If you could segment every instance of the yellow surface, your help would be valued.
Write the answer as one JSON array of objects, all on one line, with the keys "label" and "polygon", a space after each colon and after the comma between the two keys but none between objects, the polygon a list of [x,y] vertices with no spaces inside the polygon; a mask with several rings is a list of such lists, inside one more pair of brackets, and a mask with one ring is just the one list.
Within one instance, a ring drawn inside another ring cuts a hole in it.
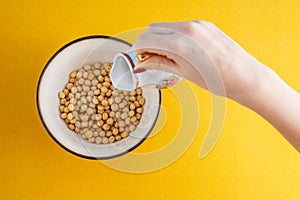
[{"label": "yellow surface", "polygon": [[[115,35],[130,29],[144,27],[150,22],[161,21],[179,21],[201,19],[212,21],[237,41],[258,59],[270,66],[292,86],[300,91],[299,79],[300,75],[300,24],[300,3],[296,0],[249,1],[243,0],[208,0],[196,1],[192,0],[176,1],[115,1],[88,1],[53,0],[43,1],[17,0],[15,1],[1,1],[0,6],[1,32],[0,30],[1,50],[0,85],[2,109],[0,113],[1,129],[0,199],[153,199],[300,199],[300,156],[283,138],[275,129],[255,113],[229,100],[226,106],[226,118],[221,138],[213,152],[203,160],[198,159],[199,150],[209,125],[211,110],[209,93],[194,86],[198,99],[201,117],[197,135],[191,146],[176,162],[158,171],[144,174],[131,174],[114,170],[96,161],[91,161],[74,156],[62,149],[49,137],[38,118],[35,100],[37,81],[43,67],[52,54],[65,43],[82,36],[98,34]],[[166,89],[163,93],[163,105],[167,118],[165,127],[159,132],[141,145],[135,153],[152,151],[166,145],[174,136],[174,128],[171,122],[176,120],[178,110],[173,107],[177,104],[170,91]]]}]

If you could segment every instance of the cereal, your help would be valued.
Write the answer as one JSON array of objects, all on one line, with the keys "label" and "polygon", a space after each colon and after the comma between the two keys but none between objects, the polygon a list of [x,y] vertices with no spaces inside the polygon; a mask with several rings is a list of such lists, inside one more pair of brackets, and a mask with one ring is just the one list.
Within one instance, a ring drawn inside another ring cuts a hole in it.
[{"label": "cereal", "polygon": [[115,136],[118,135],[119,131],[117,128],[113,128],[112,132],[114,136],[115,134]]},{"label": "cereal", "polygon": [[95,142],[97,144],[101,144],[102,140],[102,137],[96,137]]},{"label": "cereal", "polygon": [[143,98],[139,99],[139,103],[140,105],[144,105],[145,104],[145,100],[146,99]]},{"label": "cereal", "polygon": [[63,99],[64,97],[65,99],[65,93],[63,92],[59,92],[59,98]]},{"label": "cereal", "polygon": [[138,113],[142,113],[143,111],[143,109],[144,108],[140,107],[136,109],[137,114]]},{"label": "cereal", "polygon": [[130,133],[135,131],[144,111],[143,106],[146,102],[144,97],[142,96],[143,92],[141,88],[138,88],[131,92],[119,90],[113,86],[109,76],[112,63],[106,63],[102,64],[98,62],[93,65],[86,64],[78,70],[71,72],[69,75],[68,81],[63,89],[58,93],[60,118],[66,123],[67,128],[75,133],[79,133],[80,137],[90,143],[101,144],[113,143],[128,137]]},{"label": "cereal", "polygon": [[130,118],[126,118],[125,120],[125,124],[128,125],[130,124],[131,120]]},{"label": "cereal", "polygon": [[133,117],[135,115],[135,111],[131,110],[128,112],[128,116],[131,117]]},{"label": "cereal", "polygon": [[124,119],[128,118],[128,114],[126,113],[122,113],[121,116],[122,119]]},{"label": "cereal", "polygon": [[131,122],[135,122],[137,119],[138,118],[134,116],[131,118]]},{"label": "cereal", "polygon": [[112,131],[107,131],[106,134],[107,138],[108,137],[112,136]]},{"label": "cereal", "polygon": [[114,120],[112,118],[108,118],[107,120],[107,124],[112,125],[113,125]]},{"label": "cereal", "polygon": [[128,132],[123,132],[122,134],[121,132],[121,137],[124,138],[128,137],[129,133],[128,135]]},{"label": "cereal", "polygon": [[95,141],[95,137],[91,137],[93,138],[89,138],[88,141],[90,143],[94,143]]},{"label": "cereal", "polygon": [[108,140],[109,140],[110,143],[113,143],[115,141],[115,137],[114,136],[110,136]]},{"label": "cereal", "polygon": [[102,143],[105,144],[109,143],[108,142],[108,138],[107,137],[103,137],[102,139]]},{"label": "cereal", "polygon": [[118,141],[122,139],[120,135],[118,135],[114,138]]}]

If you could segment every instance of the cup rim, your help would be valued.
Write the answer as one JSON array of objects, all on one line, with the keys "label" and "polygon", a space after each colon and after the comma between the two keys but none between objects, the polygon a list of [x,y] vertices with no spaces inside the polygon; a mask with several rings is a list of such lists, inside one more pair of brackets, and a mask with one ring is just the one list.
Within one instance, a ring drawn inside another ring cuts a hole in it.
[{"label": "cup rim", "polygon": [[92,39],[98,39],[96,38],[114,40],[125,44],[129,46],[131,48],[132,44],[124,40],[112,36],[102,35],[89,35],[91,36],[86,36],[78,38],[70,42],[69,42],[58,49],[50,58],[45,65],[39,77],[37,85],[36,94],[36,104],[38,112],[39,117],[45,129],[48,134],[55,142],[57,144],[65,150],[70,153],[76,156],[87,159],[92,160],[104,160],[114,158],[126,154],[130,152],[136,148],[145,141],[145,139],[149,136],[155,125],[157,121],[158,117],[160,113],[161,103],[161,90],[159,90],[159,107],[158,112],[151,127],[149,131],[138,143],[127,150],[118,154],[111,156],[103,157],[89,156],[78,153],[70,149],[63,145],[60,141],[56,139],[54,135],[50,130],[46,124],[44,120],[43,114],[41,113],[39,96],[40,94],[40,85],[44,75],[47,69],[53,60],[64,50],[68,47],[74,44],[85,40]]},{"label": "cup rim", "polygon": [[[112,77],[113,71],[114,73],[114,68],[115,64],[118,59],[124,59],[127,64],[129,70],[127,71],[130,72],[133,83],[131,88],[129,89],[130,88],[124,89],[123,87],[123,90],[130,91],[134,90],[137,86],[138,85],[137,82],[135,75],[133,74],[133,70],[135,66],[135,65],[130,57],[125,53],[122,52],[117,54],[116,55],[113,61],[114,62],[112,66],[112,70],[110,72],[110,77]],[[114,85],[115,80],[111,78],[111,80]],[[119,88],[121,88],[120,86]]]}]

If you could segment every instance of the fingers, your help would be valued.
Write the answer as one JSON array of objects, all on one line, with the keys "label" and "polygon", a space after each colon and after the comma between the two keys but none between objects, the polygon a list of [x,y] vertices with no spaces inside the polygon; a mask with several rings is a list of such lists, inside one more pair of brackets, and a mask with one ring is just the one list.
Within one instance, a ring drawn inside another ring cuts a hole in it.
[{"label": "fingers", "polygon": [[219,41],[218,35],[214,31],[215,28],[207,22],[192,21],[190,22],[164,23],[155,23],[150,25],[146,33],[140,35],[134,46],[136,54],[150,53],[155,55],[138,65],[135,72],[141,72],[147,70],[157,69],[181,75],[188,76],[192,81],[195,76],[191,71],[195,71],[195,65],[199,68],[204,75],[209,76],[213,64],[208,53],[215,51],[215,47],[218,47]]},{"label": "fingers", "polygon": [[149,32],[160,33],[160,29],[163,33],[165,30],[163,29],[166,29],[170,31],[174,30],[175,31],[181,32],[186,28],[183,28],[187,26],[200,25],[208,25],[212,23],[201,20],[191,20],[193,21],[175,22],[169,22],[151,23],[148,27],[147,32]]},{"label": "fingers", "polygon": [[[175,33],[170,35],[165,34],[149,33],[142,34],[138,39],[135,44],[134,48],[136,55],[146,53],[154,54],[157,55],[152,57],[146,61],[139,64],[138,68],[141,68],[149,64],[148,68],[156,68],[164,66],[171,66],[171,68],[164,68],[163,70],[167,71],[176,70],[171,73],[177,72],[175,74],[182,73],[181,67],[196,64],[193,60],[197,57],[202,55],[203,49],[199,45],[199,44],[189,38],[180,32]],[[196,51],[199,54],[194,55]]]},{"label": "fingers", "polygon": [[149,27],[152,28],[156,27],[167,28],[176,30],[176,28],[174,28],[178,25],[177,24],[183,23],[181,22],[160,22],[158,23],[153,23],[149,24],[148,28]]},{"label": "fingers", "polygon": [[179,26],[178,26],[181,22],[165,22],[161,23],[153,23],[149,25],[146,31],[148,33],[165,34],[171,34],[177,31],[179,31]]},{"label": "fingers", "polygon": [[191,31],[193,31],[198,28],[203,28],[203,30],[208,29],[206,28],[210,27],[214,25],[212,23],[201,20],[191,20],[193,21],[175,22],[167,22],[157,23],[153,23],[148,26],[147,32],[158,33],[164,33],[168,31],[170,32],[179,31],[177,32],[187,33],[187,34]]},{"label": "fingers", "polygon": [[172,60],[174,60],[174,53],[172,53],[174,44],[172,44],[172,40],[174,43],[175,37],[174,39],[173,34],[171,35],[161,35],[154,33],[147,33],[140,35],[134,46],[135,51],[137,55],[140,54],[145,53],[145,52],[159,55],[164,56]]},{"label": "fingers", "polygon": [[[170,22],[158,23],[154,23],[150,24],[146,32],[146,34],[150,34],[155,35],[158,37],[163,36],[173,36],[173,42],[177,42],[179,38],[180,39],[185,38],[185,39],[189,38],[189,40],[197,41],[198,43],[204,47],[210,47],[212,42],[211,41],[215,40],[222,37],[219,30],[216,26],[209,22],[204,21],[200,21],[194,20],[195,21],[182,22],[168,23]],[[180,38],[177,37],[180,36]],[[181,44],[183,43],[182,41]]]},{"label": "fingers", "polygon": [[161,34],[168,34],[166,35],[170,34],[174,34],[177,30],[171,28],[165,27],[151,27],[149,26],[146,31],[146,33],[150,33]]},{"label": "fingers", "polygon": [[174,73],[178,75],[181,75],[179,71],[179,67],[176,63],[169,59],[163,56],[157,55],[155,55],[143,62],[138,65],[134,71],[134,73],[138,73],[143,72],[147,70],[161,70],[167,72]]}]

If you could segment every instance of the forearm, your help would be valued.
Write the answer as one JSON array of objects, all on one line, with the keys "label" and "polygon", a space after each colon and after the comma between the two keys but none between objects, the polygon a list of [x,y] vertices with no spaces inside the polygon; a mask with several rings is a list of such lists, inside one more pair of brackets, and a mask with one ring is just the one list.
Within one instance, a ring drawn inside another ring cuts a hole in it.
[{"label": "forearm", "polygon": [[253,110],[262,116],[274,126],[300,153],[300,94],[293,89],[282,80],[277,74],[272,71],[267,71],[260,88],[255,95],[252,95],[245,98],[239,100],[238,102],[247,107]]}]

